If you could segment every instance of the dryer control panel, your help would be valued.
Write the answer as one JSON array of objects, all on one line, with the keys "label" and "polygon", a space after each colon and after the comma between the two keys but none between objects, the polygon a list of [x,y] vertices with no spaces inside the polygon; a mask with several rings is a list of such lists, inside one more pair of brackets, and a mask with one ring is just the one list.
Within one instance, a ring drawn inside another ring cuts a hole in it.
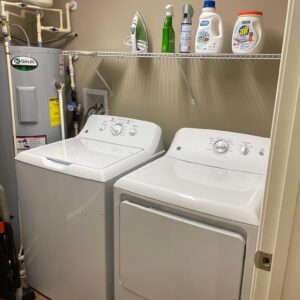
[{"label": "dryer control panel", "polygon": [[157,144],[157,139],[161,139],[161,128],[157,125],[153,123],[134,119],[114,116],[102,115],[91,115],[85,125],[78,136],[80,138],[86,138],[94,140],[101,141],[140,148],[144,149],[148,147],[153,144]]},{"label": "dryer control panel", "polygon": [[184,128],[177,132],[167,155],[175,158],[196,163],[227,169],[256,173],[266,175],[270,144],[270,139],[261,137],[237,133],[231,132],[202,129],[194,129]]}]

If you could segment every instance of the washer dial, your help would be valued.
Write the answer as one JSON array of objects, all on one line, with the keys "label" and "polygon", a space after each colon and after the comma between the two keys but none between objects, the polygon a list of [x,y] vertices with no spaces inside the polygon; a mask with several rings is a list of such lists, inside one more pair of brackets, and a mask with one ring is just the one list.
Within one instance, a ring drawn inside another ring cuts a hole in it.
[{"label": "washer dial", "polygon": [[116,136],[120,135],[123,130],[123,125],[121,124],[117,124],[111,127],[111,131],[112,135]]},{"label": "washer dial", "polygon": [[229,145],[228,144],[225,140],[221,139],[219,140],[218,140],[214,143],[213,148],[214,152],[218,154],[222,154],[226,153],[229,149]]}]

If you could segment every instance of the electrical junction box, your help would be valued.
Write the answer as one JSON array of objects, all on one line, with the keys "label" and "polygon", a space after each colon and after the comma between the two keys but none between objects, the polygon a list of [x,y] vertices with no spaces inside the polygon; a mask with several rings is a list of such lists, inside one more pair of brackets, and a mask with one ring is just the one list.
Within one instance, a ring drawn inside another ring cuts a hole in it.
[{"label": "electrical junction box", "polygon": [[[104,114],[108,115],[108,91],[106,90],[91,89],[87,88],[83,88],[83,115],[85,116],[91,109],[96,110],[92,108],[95,107],[97,111],[98,108],[100,113],[104,111]],[[97,104],[97,109],[96,107]]]}]

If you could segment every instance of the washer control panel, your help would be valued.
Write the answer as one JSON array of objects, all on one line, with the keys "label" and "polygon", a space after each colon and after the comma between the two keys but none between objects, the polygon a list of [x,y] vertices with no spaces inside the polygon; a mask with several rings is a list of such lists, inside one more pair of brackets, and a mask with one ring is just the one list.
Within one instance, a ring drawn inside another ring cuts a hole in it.
[{"label": "washer control panel", "polygon": [[99,131],[102,132],[109,133],[114,136],[127,136],[125,135],[131,136],[135,136],[138,132],[139,122],[141,121],[131,119],[127,119],[118,117],[109,117],[111,118],[106,118],[100,121],[99,127]]},{"label": "washer control panel", "polygon": [[159,126],[153,123],[139,120],[121,117],[104,115],[92,115],[88,120],[84,127],[81,131],[78,137],[87,138],[95,140],[102,141],[124,145],[142,148],[146,147],[152,139],[156,139],[161,137],[161,130]]},{"label": "washer control panel", "polygon": [[177,132],[167,155],[183,160],[226,169],[239,170],[247,172],[252,172],[261,174],[265,174],[267,169],[268,157],[270,145],[270,139],[266,138],[243,134],[238,133],[212,130],[202,129],[192,129],[184,128]]}]

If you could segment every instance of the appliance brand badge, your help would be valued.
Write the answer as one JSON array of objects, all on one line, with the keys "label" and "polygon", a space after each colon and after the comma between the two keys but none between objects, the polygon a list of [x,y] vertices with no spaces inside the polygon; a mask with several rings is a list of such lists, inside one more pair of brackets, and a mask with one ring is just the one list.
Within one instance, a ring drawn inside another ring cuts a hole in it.
[{"label": "appliance brand badge", "polygon": [[30,57],[20,56],[16,57],[11,60],[11,65],[16,69],[22,71],[29,71],[33,70],[38,67],[38,62],[34,59]]}]

